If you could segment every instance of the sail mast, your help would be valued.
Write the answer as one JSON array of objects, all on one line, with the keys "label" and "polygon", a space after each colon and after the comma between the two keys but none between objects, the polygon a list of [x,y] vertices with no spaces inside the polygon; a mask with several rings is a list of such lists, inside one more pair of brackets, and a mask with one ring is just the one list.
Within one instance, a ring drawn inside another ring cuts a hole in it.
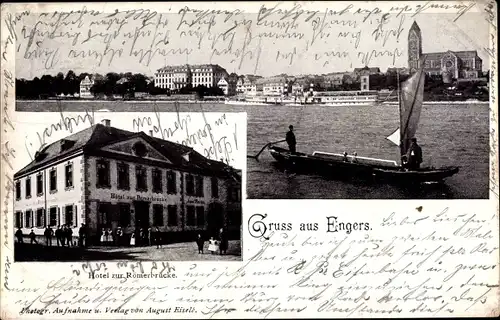
[{"label": "sail mast", "polygon": [[396,68],[397,76],[397,96],[398,100],[399,116],[400,123],[399,124],[400,138],[399,136],[400,157],[402,157],[404,152],[403,141],[403,135],[402,124],[402,114],[403,114],[400,93],[401,88],[400,87],[400,81],[399,70],[400,69]]}]

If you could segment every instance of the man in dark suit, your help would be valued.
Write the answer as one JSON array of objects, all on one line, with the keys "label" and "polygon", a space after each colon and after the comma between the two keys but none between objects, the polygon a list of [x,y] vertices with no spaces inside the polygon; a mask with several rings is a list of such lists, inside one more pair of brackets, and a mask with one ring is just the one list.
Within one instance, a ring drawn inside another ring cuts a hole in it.
[{"label": "man in dark suit", "polygon": [[411,140],[411,144],[408,150],[407,154],[408,164],[408,168],[411,170],[418,170],[420,167],[421,162],[422,164],[422,151],[421,147],[417,144],[417,140],[416,138],[412,138]]},{"label": "man in dark suit", "polygon": [[289,125],[289,130],[286,135],[286,141],[289,147],[289,149],[291,153],[295,153],[296,151],[296,140],[295,136],[293,132],[293,125]]}]

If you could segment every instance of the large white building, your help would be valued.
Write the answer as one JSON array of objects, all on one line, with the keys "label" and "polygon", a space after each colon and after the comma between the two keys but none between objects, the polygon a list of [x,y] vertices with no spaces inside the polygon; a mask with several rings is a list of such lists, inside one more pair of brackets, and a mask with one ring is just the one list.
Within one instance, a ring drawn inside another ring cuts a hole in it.
[{"label": "large white building", "polygon": [[288,93],[289,85],[291,90],[291,82],[289,83],[285,77],[281,76],[264,78],[257,80],[257,85],[262,85],[263,89],[263,95],[272,95],[277,96],[282,95]]},{"label": "large white building", "polygon": [[173,90],[180,89],[191,83],[192,75],[189,65],[182,65],[180,66],[166,66],[157,70],[155,74],[155,86],[161,88]]},{"label": "large white building", "polygon": [[228,77],[228,74],[224,68],[216,64],[191,65],[187,64],[186,65],[174,66],[166,66],[157,70],[154,81],[156,87],[165,88],[172,90],[180,89],[189,85],[196,87],[200,85],[203,85],[207,87],[216,87],[221,78]]},{"label": "large white building", "polygon": [[227,78],[228,74],[226,70],[220,66],[216,64],[204,64],[202,65],[191,65],[192,75],[192,86],[196,87],[200,85],[203,85],[207,87],[216,87],[221,78]]},{"label": "large white building", "polygon": [[113,230],[120,226],[128,237],[133,233],[151,227],[158,227],[168,241],[186,237],[192,241],[195,233],[202,232],[208,236],[215,235],[221,227],[226,227],[232,236],[239,236],[241,221],[241,172],[221,162],[210,160],[188,147],[150,136],[143,132],[135,133],[115,128],[107,120],[102,124],[98,124],[49,145],[37,153],[33,161],[14,175],[15,184],[14,219],[16,228],[20,227],[26,236],[33,228],[36,235],[43,235],[45,226],[71,225],[74,237],[78,235],[78,228],[83,222],[89,229],[89,243],[98,243],[100,231],[109,228]]},{"label": "large white building", "polygon": [[[258,79],[262,78],[260,76],[256,76],[246,75],[247,76],[242,76],[238,77],[238,79],[236,83],[236,93],[249,96],[253,96],[257,95],[258,89],[259,89],[257,85],[257,79]],[[262,90],[262,85],[261,88]]]}]

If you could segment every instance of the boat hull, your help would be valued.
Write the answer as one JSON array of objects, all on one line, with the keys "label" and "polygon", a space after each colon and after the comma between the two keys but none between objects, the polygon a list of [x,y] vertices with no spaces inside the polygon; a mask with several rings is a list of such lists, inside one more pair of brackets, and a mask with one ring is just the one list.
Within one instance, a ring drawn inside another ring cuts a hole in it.
[{"label": "boat hull", "polygon": [[347,161],[342,161],[320,157],[302,153],[297,153],[293,154],[286,149],[273,146],[269,148],[272,156],[284,169],[301,174],[314,174],[336,178],[345,179],[360,179],[374,181],[378,181],[401,184],[429,183],[442,181],[442,180],[455,174],[459,171],[458,167],[430,168],[424,168],[414,171],[408,171],[399,166],[379,165],[371,165]]}]

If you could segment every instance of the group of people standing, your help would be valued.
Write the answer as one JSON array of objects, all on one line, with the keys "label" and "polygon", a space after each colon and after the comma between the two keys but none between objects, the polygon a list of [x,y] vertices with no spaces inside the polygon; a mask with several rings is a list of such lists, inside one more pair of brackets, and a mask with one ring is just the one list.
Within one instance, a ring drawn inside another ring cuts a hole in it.
[{"label": "group of people standing", "polygon": [[[217,253],[218,250],[221,255],[226,254],[228,247],[228,239],[225,229],[221,228],[217,237],[212,236],[209,240],[208,250],[213,254]],[[205,241],[201,235],[202,234],[197,235],[196,243],[198,247],[198,253],[203,255],[204,245]]]},{"label": "group of people standing", "polygon": [[[51,226],[47,226],[44,230],[43,237],[44,235],[46,246],[52,246],[54,236],[56,239],[56,245],[64,247],[76,246],[76,245],[73,239],[73,231],[70,225],[66,224],[67,225],[58,226],[56,230],[54,231]],[[87,229],[86,225],[82,223],[81,227],[79,228],[78,245],[82,247],[87,245]],[[20,227],[15,234],[15,235],[19,243],[23,243],[23,239],[24,235]],[[35,233],[32,228],[30,234],[29,232],[30,243],[38,244]]]},{"label": "group of people standing", "polygon": [[139,229],[138,234],[135,232],[130,233],[132,234],[127,235],[121,227],[117,227],[114,233],[111,228],[105,228],[101,229],[99,241],[101,245],[130,246],[150,246],[156,244],[157,248],[160,248],[162,244],[162,235],[160,229],[157,227],[151,228],[153,227]]},{"label": "group of people standing", "polygon": [[[68,247],[73,246],[75,246],[75,243],[73,241],[73,232],[69,225],[64,225],[62,226],[58,226],[54,233],[55,233],[56,240],[57,246],[63,246],[63,248],[66,244]],[[47,230],[44,232],[48,232]]]}]

